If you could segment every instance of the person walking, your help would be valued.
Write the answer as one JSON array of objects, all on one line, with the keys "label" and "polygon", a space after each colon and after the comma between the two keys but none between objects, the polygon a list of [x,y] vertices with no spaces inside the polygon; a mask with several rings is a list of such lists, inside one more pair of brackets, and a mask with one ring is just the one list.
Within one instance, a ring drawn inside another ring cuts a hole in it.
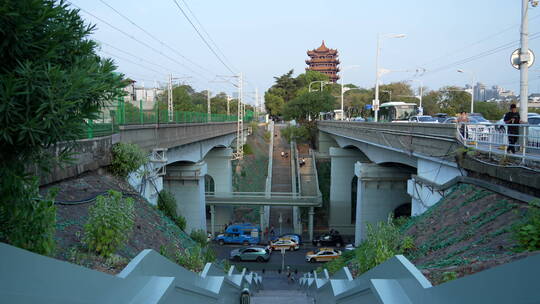
[{"label": "person walking", "polygon": [[458,115],[456,120],[457,122],[460,126],[460,132],[462,136],[464,139],[464,140],[468,139],[466,137],[466,128],[465,123],[469,123],[469,119],[467,114],[465,111],[461,111]]},{"label": "person walking", "polygon": [[516,104],[510,104],[510,112],[506,113],[503,119],[505,123],[510,126],[507,126],[508,140],[508,144],[507,151],[512,153],[516,153],[516,146],[520,146],[517,143],[519,132],[519,126],[516,125],[521,123],[520,115],[517,110]]},{"label": "person walking", "polygon": [[275,227],[271,226],[270,230],[270,234],[273,238],[275,235],[275,233],[274,228]]}]

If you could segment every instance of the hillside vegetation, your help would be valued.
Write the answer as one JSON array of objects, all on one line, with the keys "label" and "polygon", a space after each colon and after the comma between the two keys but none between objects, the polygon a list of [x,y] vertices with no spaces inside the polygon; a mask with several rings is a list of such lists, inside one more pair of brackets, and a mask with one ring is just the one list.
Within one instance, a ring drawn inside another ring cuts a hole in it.
[{"label": "hillside vegetation", "polygon": [[[460,277],[531,255],[539,252],[524,252],[516,237],[515,229],[525,218],[530,208],[537,208],[526,203],[509,198],[472,185],[459,184],[453,187],[441,201],[427,210],[424,214],[405,220],[398,220],[386,225],[384,229],[396,232],[400,235],[391,241],[398,245],[388,247],[395,249],[390,254],[403,254],[430,279],[432,283],[436,284]],[[355,252],[345,254],[344,258],[328,265],[330,270],[334,271],[345,265],[349,266],[354,274],[358,275],[365,271],[359,264],[364,254],[365,246],[361,246]]]}]

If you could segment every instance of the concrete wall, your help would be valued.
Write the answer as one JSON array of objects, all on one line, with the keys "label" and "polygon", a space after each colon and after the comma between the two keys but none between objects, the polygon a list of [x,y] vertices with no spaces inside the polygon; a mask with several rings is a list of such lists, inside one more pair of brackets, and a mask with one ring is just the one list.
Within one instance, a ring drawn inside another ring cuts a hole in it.
[{"label": "concrete wall", "polygon": [[[112,157],[111,152],[112,145],[118,141],[119,139],[118,135],[113,135],[109,136],[101,137],[90,139],[85,139],[77,141],[73,150],[74,154],[73,156],[74,160],[71,164],[65,164],[62,166],[54,166],[49,173],[40,172],[38,168],[29,168],[29,171],[37,175],[40,175],[40,184],[43,185],[55,182],[81,174],[85,172],[98,169],[98,168],[110,165]],[[67,145],[61,143],[48,150],[48,151],[57,157],[66,146]]]},{"label": "concrete wall", "polygon": [[[407,190],[412,199],[412,215],[418,215],[423,213],[430,207],[437,203],[442,197],[441,193],[435,191],[430,187],[419,182],[413,179],[408,181]],[[461,172],[458,168],[429,160],[419,159],[418,164],[417,175],[436,184],[441,185],[447,182],[457,176],[460,176],[466,172]]]},{"label": "concrete wall", "polygon": [[365,163],[357,162],[355,165],[355,174],[358,178],[357,202],[355,230],[355,244],[358,245],[366,236],[366,223],[375,224],[378,222],[385,222],[390,214],[398,207],[403,204],[411,202],[411,198],[407,192],[407,181],[411,175],[411,171],[398,167],[386,167],[371,163]]},{"label": "concrete wall", "polygon": [[354,175],[354,164],[359,161],[368,162],[367,158],[361,152],[356,149],[345,149],[330,147],[331,167],[330,202],[330,210],[329,227],[339,231],[342,234],[350,235],[354,234],[354,223],[351,222],[351,204],[352,182]]},{"label": "concrete wall", "polygon": [[[233,149],[229,148],[214,148],[206,155],[205,160],[208,170],[207,174],[213,178],[215,187],[214,191],[217,193],[225,193],[233,191],[232,176],[232,166],[231,164]],[[233,220],[233,206],[215,206],[215,221],[216,233],[222,230],[225,224],[227,224]],[[207,223],[208,231],[211,231],[211,223]]]}]

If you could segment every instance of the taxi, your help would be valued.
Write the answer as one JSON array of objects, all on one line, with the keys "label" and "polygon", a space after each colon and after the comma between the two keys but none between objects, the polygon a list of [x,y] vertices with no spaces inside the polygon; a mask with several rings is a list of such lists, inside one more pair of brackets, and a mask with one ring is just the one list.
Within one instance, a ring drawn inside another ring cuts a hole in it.
[{"label": "taxi", "polygon": [[274,241],[271,241],[269,246],[272,250],[276,250],[278,251],[282,249],[283,248],[290,251],[299,249],[299,244],[289,238],[281,238]]},{"label": "taxi", "polygon": [[306,254],[306,261],[309,262],[313,263],[318,262],[326,262],[340,257],[341,255],[341,251],[336,249],[330,248],[320,248],[316,251],[311,251]]}]

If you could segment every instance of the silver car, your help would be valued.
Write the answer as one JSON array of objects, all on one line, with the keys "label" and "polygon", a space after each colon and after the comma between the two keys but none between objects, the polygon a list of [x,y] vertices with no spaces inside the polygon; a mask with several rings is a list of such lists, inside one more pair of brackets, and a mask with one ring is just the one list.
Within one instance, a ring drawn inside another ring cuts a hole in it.
[{"label": "silver car", "polygon": [[230,259],[236,261],[248,261],[267,262],[270,258],[270,254],[271,252],[269,248],[253,247],[243,248],[235,249],[230,252]]}]

